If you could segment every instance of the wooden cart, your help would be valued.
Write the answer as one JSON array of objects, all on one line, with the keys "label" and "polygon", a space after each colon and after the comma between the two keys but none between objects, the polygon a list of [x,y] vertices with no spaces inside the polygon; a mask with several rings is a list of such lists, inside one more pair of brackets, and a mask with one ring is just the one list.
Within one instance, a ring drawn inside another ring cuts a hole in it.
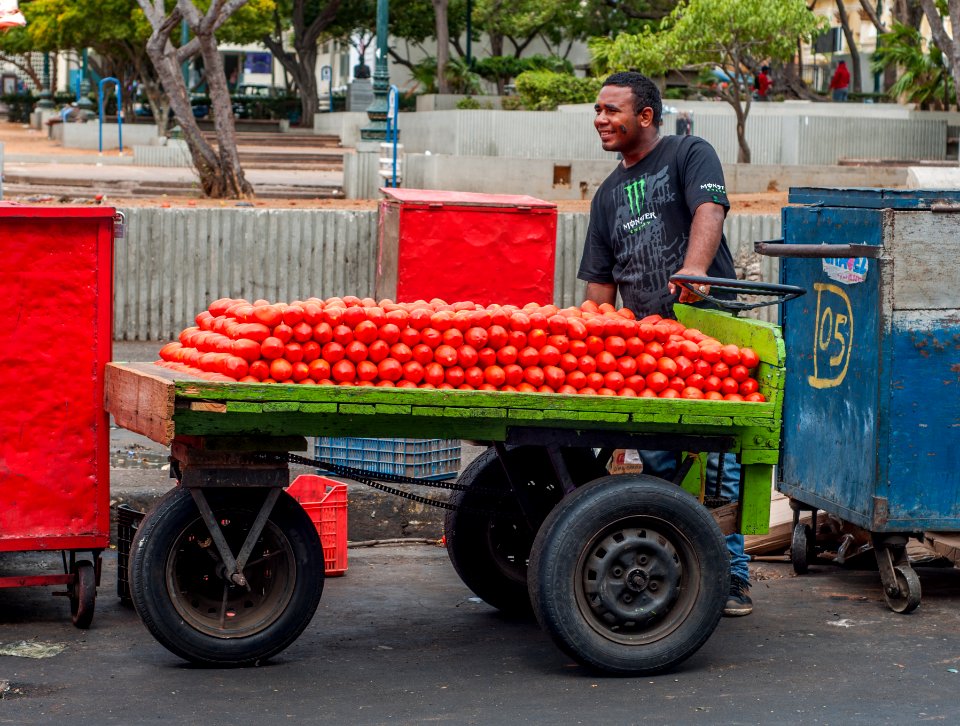
[{"label": "wooden cart", "polygon": [[[282,488],[288,484],[288,452],[306,449],[306,436],[441,437],[489,441],[492,447],[462,472],[446,523],[447,545],[453,565],[466,584],[491,605],[506,610],[532,609],[559,646],[582,664],[611,673],[640,674],[666,670],[695,652],[716,628],[728,593],[730,568],[722,530],[755,534],[767,532],[772,475],[780,445],[784,349],[777,326],[678,305],[681,321],[723,341],[754,348],[762,359],[757,376],[768,403],[753,403],[413,389],[212,383],[148,364],[111,364],[107,371],[106,407],[119,425],[171,446],[172,467],[179,484],[145,518],[131,547],[129,578],[134,605],[152,634],[171,651],[191,661],[212,664],[248,664],[273,656],[294,641],[311,620],[323,588],[323,555],[312,523]],[[613,448],[659,449],[687,452],[675,483],[640,474],[607,475],[604,464]],[[700,472],[703,452],[735,452],[742,465],[741,501],[720,506]]]}]

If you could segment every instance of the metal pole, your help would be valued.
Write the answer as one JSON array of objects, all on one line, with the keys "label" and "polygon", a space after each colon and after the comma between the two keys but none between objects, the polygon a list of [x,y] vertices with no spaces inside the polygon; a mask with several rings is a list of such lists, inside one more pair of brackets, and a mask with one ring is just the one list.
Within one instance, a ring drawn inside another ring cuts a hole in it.
[{"label": "metal pole", "polygon": [[123,150],[122,139],[122,123],[123,119],[122,106],[122,95],[121,86],[119,80],[112,77],[100,79],[98,87],[99,115],[99,151],[102,155],[103,147],[103,138],[102,138],[104,118],[104,86],[107,82],[116,84],[116,88],[118,108],[118,130],[119,150],[121,154]]},{"label": "metal pole", "polygon": [[397,86],[391,84],[388,99],[390,112],[389,119],[390,119],[389,126],[391,130],[392,142],[392,187],[397,188],[397,157],[398,135],[398,106],[399,92]]},{"label": "metal pole", "polygon": [[[187,59],[183,61],[181,68],[182,73],[188,94],[189,94],[189,73],[190,61]],[[186,21],[184,19],[181,24],[181,48],[189,42],[189,28]]]},{"label": "metal pole", "polygon": [[40,99],[37,104],[37,108],[46,109],[53,108],[54,104],[50,87],[51,80],[50,71],[50,58],[48,52],[44,52],[43,59],[43,68],[42,81],[43,87],[40,94]]},{"label": "metal pole", "polygon": [[388,51],[388,36],[389,0],[377,0],[377,43],[375,67],[373,75],[373,86],[374,100],[366,111],[370,121],[370,125],[361,129],[361,140],[386,140],[387,127],[389,78],[387,55]]},{"label": "metal pole", "polygon": [[468,68],[472,68],[473,64],[472,53],[472,42],[471,38],[472,32],[472,0],[467,0],[466,5],[466,62]]}]

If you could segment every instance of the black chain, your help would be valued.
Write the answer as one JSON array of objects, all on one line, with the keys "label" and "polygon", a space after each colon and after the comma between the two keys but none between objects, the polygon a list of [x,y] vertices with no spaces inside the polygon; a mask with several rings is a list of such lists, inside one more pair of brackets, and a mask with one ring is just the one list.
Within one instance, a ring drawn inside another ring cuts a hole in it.
[{"label": "black chain", "polygon": [[447,501],[437,500],[385,485],[382,481],[394,483],[415,485],[455,491],[462,491],[493,496],[502,496],[504,491],[460,484],[455,482],[443,482],[416,478],[395,474],[374,472],[342,465],[329,460],[311,458],[294,454],[257,454],[256,458],[278,461],[284,460],[290,463],[313,466],[366,485],[377,490],[423,504],[453,511],[463,511],[490,516],[499,516],[502,512],[454,504]]}]

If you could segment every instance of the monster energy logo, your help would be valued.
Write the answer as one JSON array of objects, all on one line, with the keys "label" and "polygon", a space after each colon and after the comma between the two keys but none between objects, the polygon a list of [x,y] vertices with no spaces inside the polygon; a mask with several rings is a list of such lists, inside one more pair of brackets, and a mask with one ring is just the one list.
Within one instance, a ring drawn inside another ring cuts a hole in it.
[{"label": "monster energy logo", "polygon": [[638,216],[641,214],[645,201],[645,195],[646,179],[642,178],[631,182],[624,187],[631,213]]}]

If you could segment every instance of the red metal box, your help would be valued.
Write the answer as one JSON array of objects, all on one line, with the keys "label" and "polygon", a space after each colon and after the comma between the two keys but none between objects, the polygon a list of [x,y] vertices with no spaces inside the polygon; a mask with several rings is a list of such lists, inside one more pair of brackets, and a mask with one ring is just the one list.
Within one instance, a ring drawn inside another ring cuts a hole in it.
[{"label": "red metal box", "polygon": [[109,428],[104,406],[104,369],[111,356],[112,328],[112,249],[115,209],[99,207],[36,207],[0,204],[0,277],[6,314],[0,329],[0,551],[106,548],[109,544]]},{"label": "red metal box", "polygon": [[450,302],[471,301],[485,305],[493,303],[523,305],[529,302],[544,304],[553,302],[557,212],[555,204],[527,196],[486,194],[394,188],[383,188],[388,198],[380,202],[376,297],[406,302],[437,297]]}]

